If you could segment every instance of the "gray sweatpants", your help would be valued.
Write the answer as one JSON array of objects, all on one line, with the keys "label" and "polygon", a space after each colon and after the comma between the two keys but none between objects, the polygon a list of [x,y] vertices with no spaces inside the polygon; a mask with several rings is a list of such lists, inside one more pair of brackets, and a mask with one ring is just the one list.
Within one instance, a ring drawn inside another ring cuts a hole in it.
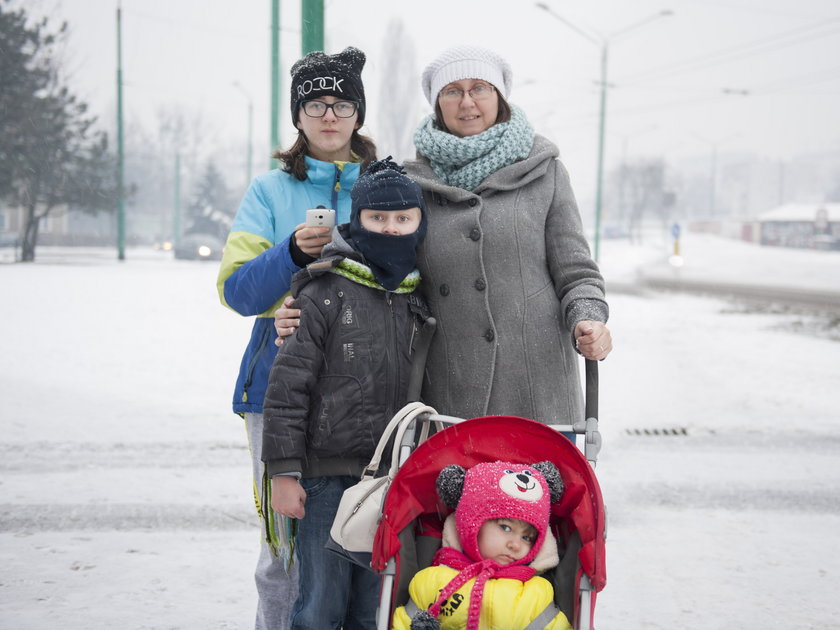
[{"label": "gray sweatpants", "polygon": [[[255,579],[258,595],[258,606],[256,616],[255,630],[288,630],[290,614],[298,594],[298,569],[295,563],[287,574],[282,560],[274,556],[261,534],[260,553],[255,572]],[[260,457],[262,444],[263,418],[262,414],[247,413],[245,419],[252,458],[254,481],[258,494],[261,487],[264,467]]]}]

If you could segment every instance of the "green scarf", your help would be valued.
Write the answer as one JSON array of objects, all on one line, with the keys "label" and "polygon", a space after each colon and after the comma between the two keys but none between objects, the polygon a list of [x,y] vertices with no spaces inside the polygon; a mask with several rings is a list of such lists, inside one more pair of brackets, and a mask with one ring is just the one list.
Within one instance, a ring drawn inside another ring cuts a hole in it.
[{"label": "green scarf", "polygon": [[[339,275],[359,284],[372,288],[384,291],[387,290],[377,282],[374,275],[369,267],[359,262],[346,258],[339,262],[337,266],[331,268],[329,271]],[[397,293],[412,293],[419,285],[421,278],[418,270],[415,269],[405,277],[397,288],[392,292]]]},{"label": "green scarf", "polygon": [[433,171],[445,184],[472,191],[487,177],[496,171],[528,156],[533,145],[534,131],[521,109],[511,104],[512,115],[510,121],[493,125],[483,132],[472,136],[459,137],[434,127],[434,114],[423,120],[414,135],[414,143],[419,153],[429,159]]}]

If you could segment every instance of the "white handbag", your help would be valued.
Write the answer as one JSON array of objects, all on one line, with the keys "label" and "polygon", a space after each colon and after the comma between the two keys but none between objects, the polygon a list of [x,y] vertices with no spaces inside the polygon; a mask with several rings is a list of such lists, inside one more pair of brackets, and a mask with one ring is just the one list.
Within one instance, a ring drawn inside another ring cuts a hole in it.
[{"label": "white handbag", "polygon": [[[380,520],[385,497],[392,480],[399,466],[399,456],[402,439],[407,428],[419,415],[424,413],[437,414],[434,409],[419,402],[411,402],[404,407],[390,420],[381,437],[372,458],[362,474],[361,479],[358,483],[344,491],[330,533],[332,539],[327,548],[338,552],[361,565],[369,567],[375,534]],[[375,477],[385,447],[395,429],[396,435],[394,442],[390,469],[386,476]],[[428,437],[429,423],[423,423],[418,444]]]}]

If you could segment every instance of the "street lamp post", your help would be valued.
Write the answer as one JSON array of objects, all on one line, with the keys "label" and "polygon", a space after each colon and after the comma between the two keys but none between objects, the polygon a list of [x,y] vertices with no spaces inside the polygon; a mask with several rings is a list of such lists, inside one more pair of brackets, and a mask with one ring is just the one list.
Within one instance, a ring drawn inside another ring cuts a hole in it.
[{"label": "street lamp post", "polygon": [[594,260],[599,262],[601,222],[603,195],[603,171],[605,144],[606,116],[606,99],[608,71],[608,54],[610,42],[621,36],[626,34],[661,17],[669,16],[674,13],[670,10],[663,10],[638,22],[634,23],[607,36],[596,34],[595,35],[583,30],[554,11],[545,2],[537,2],[536,6],[545,11],[574,31],[592,43],[599,47],[601,53],[600,58],[600,101],[596,188],[594,246]]},{"label": "street lamp post", "polygon": [[[270,139],[269,146],[271,154],[281,144],[281,137],[279,125],[280,101],[280,27],[281,21],[280,0],[272,0],[271,53],[271,69],[270,92],[271,96],[270,125]],[[270,157],[268,166],[268,170],[275,169],[276,161]]]},{"label": "street lamp post", "polygon": [[123,114],[123,90],[122,67],[122,27],[121,4],[119,1],[116,14],[117,38],[117,192],[118,196],[117,217],[117,240],[118,260],[125,261],[125,197],[124,174],[124,137]]},{"label": "street lamp post", "polygon": [[249,186],[252,178],[253,128],[253,101],[250,95],[238,81],[236,81],[232,84],[246,97],[248,104],[248,134],[246,164],[247,173],[246,188]]}]

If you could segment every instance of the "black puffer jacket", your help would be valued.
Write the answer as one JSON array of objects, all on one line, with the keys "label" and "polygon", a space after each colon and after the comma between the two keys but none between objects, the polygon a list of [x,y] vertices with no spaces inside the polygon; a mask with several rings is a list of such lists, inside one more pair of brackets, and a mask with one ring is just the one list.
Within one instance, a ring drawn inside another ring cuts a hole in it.
[{"label": "black puffer jacket", "polygon": [[328,271],[342,257],[355,254],[335,231],[330,251],[340,255],[323,259],[298,272],[293,280],[292,291],[302,312],[298,331],[281,346],[274,361],[264,402],[264,431],[262,457],[269,476],[286,472],[301,472],[303,477],[346,475],[359,475],[368,462],[387,423],[406,402],[414,340],[427,313],[421,299],[413,294],[400,294],[367,287]]}]

